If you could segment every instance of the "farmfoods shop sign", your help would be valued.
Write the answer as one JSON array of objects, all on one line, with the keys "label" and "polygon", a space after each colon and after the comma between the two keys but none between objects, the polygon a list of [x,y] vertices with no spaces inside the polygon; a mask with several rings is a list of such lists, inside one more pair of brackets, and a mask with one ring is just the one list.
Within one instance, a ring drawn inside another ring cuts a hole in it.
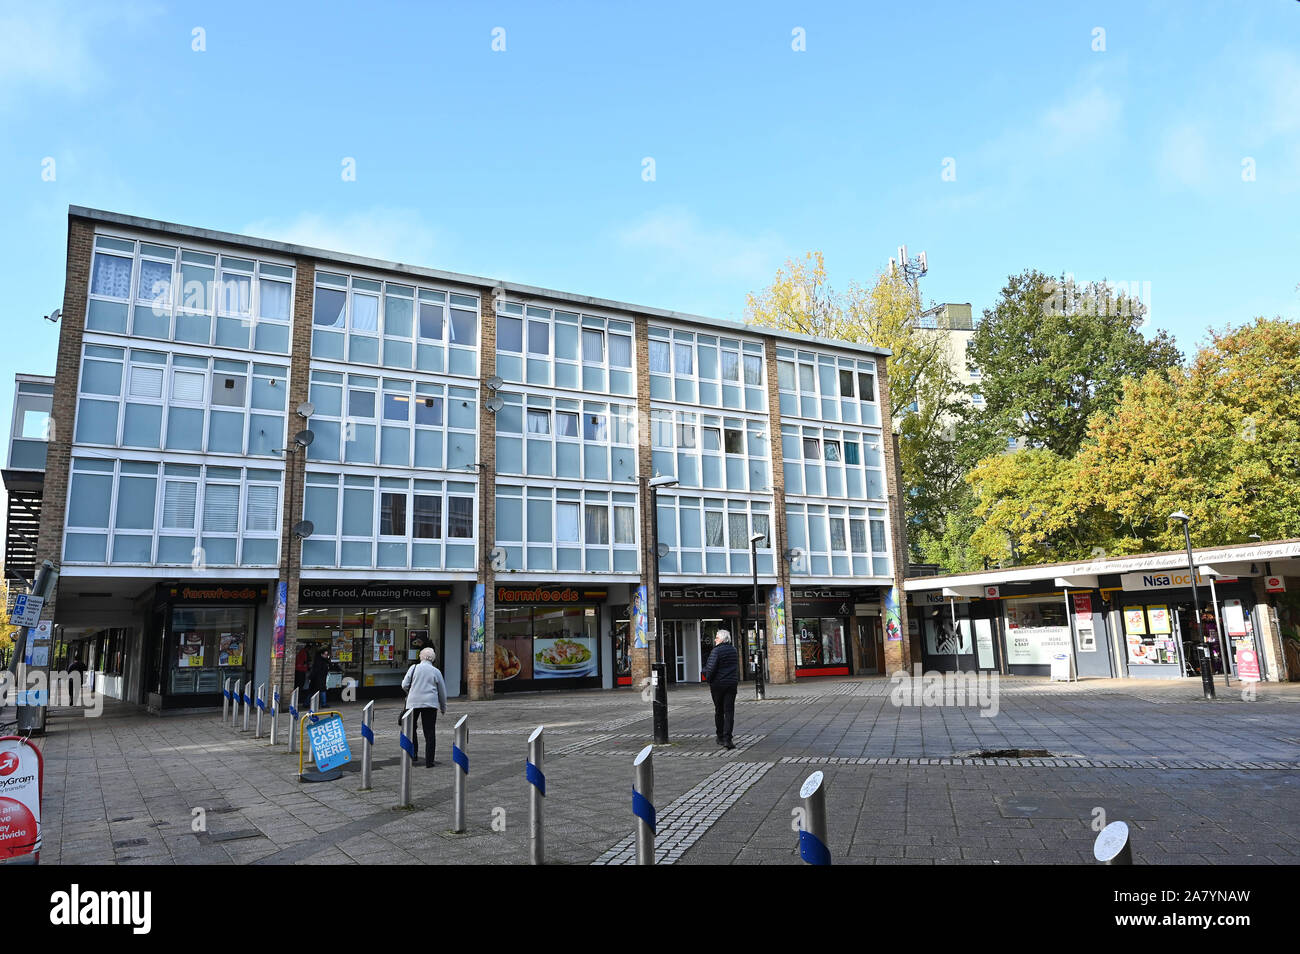
[{"label": "farmfoods shop sign", "polygon": [[572,604],[603,600],[606,596],[606,590],[589,590],[566,586],[545,586],[526,588],[506,587],[502,586],[496,588],[496,602],[501,604],[516,603],[549,603]]}]

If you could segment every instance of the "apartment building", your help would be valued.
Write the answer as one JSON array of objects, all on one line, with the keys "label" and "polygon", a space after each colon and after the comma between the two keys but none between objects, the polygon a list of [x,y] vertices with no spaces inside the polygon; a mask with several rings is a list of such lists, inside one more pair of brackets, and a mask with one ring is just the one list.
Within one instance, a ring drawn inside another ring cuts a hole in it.
[{"label": "apartment building", "polygon": [[62,567],[58,595],[45,609],[62,643],[122,631],[123,697],[159,710],[214,705],[228,677],[291,690],[300,647],[331,648],[334,684],[355,680],[358,696],[393,694],[421,647],[434,646],[451,689],[479,698],[517,689],[616,687],[646,678],[660,632],[669,681],[697,681],[716,629],[726,626],[744,650],[765,640],[774,682],[822,674],[891,671],[908,665],[897,479],[881,350],[512,283],[75,207],[69,213],[67,277],[34,564],[48,558]]}]

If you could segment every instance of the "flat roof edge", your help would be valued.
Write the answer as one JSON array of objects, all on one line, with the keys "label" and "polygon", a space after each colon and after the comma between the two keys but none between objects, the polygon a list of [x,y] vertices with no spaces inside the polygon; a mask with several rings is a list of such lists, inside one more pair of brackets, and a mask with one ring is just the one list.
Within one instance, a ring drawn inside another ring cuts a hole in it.
[{"label": "flat roof edge", "polygon": [[223,244],[260,248],[283,255],[290,255],[461,284],[496,289],[532,297],[552,299],[602,309],[664,319],[733,329],[737,332],[816,344],[826,347],[884,357],[893,354],[890,350],[873,345],[822,338],[805,334],[632,303],[578,294],[532,285],[401,263],[331,250],[187,225],[69,204],[68,216],[125,227],[168,233]]}]

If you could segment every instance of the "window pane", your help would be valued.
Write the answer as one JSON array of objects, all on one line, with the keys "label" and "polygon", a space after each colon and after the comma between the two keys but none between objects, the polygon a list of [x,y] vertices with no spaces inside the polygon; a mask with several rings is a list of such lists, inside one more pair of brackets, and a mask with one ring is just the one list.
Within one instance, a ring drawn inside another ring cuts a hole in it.
[{"label": "window pane", "polygon": [[609,521],[608,506],[601,505],[585,504],[586,539],[586,546],[609,545]]},{"label": "window pane", "polygon": [[635,509],[631,507],[616,506],[614,510],[615,518],[615,544],[635,544]]},{"label": "window pane", "polygon": [[606,418],[604,414],[584,414],[584,435],[586,440],[595,441],[603,441],[607,439]]},{"label": "window pane", "polygon": [[246,402],[246,391],[247,379],[245,375],[229,374],[218,372],[214,377],[212,404],[218,406],[234,407],[243,408]]},{"label": "window pane", "polygon": [[548,497],[544,499],[528,499],[527,504],[527,540],[531,543],[550,543],[552,539],[552,500]]},{"label": "window pane", "polygon": [[251,313],[251,276],[241,275],[223,272],[221,288],[220,310],[228,314],[237,314],[243,315]]},{"label": "window pane", "polygon": [[556,421],[555,432],[557,436],[573,437],[574,438],[578,437],[578,415],[574,413],[560,412],[556,412]]},{"label": "window pane", "polygon": [[133,260],[124,258],[96,253],[95,257],[91,287],[92,294],[121,298],[129,298]]},{"label": "window pane", "polygon": [[818,440],[813,438],[803,438],[804,459],[809,460],[817,460],[821,459],[819,444]]},{"label": "window pane", "polygon": [[764,540],[759,542],[758,547],[770,547],[771,545],[769,518],[766,514],[753,514],[753,533],[763,535]]},{"label": "window pane", "polygon": [[132,477],[122,476],[118,488],[116,523],[117,529],[153,530],[154,525],[156,488],[157,480],[152,477]]},{"label": "window pane", "polygon": [[342,514],[343,520],[342,533],[347,536],[370,537],[373,533],[373,490],[345,489]]},{"label": "window pane", "polygon": [[604,359],[604,335],[601,331],[582,329],[582,344],[583,358],[584,362],[601,363]]},{"label": "window pane", "polygon": [[379,300],[378,296],[353,293],[353,303],[352,330],[364,333],[368,332],[377,333],[378,329],[378,318]]},{"label": "window pane", "polygon": [[885,540],[885,531],[884,522],[880,520],[871,520],[870,525],[872,548],[873,552],[885,552],[887,548]]},{"label": "window pane", "polygon": [[133,366],[130,373],[129,394],[133,397],[152,398],[157,399],[162,397],[163,367],[149,367]]},{"label": "window pane", "polygon": [[346,296],[342,290],[317,287],[316,292],[313,323],[316,327],[335,328],[344,328]]},{"label": "window pane", "polygon": [[739,381],[740,377],[740,356],[738,353],[724,350],[722,353],[722,376],[724,380],[731,381]]},{"label": "window pane", "polygon": [[545,355],[550,355],[550,329],[548,323],[541,321],[528,321],[528,349],[530,354]]},{"label": "window pane", "polygon": [[842,518],[834,517],[830,519],[831,543],[831,548],[833,551],[842,552],[846,549],[846,540],[845,535],[844,522]]},{"label": "window pane", "polygon": [[527,412],[527,433],[532,434],[546,435],[550,433],[550,415],[549,411],[530,409]]},{"label": "window pane", "polygon": [[441,539],[441,512],[442,498],[437,496],[417,495],[414,498],[413,527],[413,537],[424,539]]},{"label": "window pane", "polygon": [[712,427],[702,427],[702,446],[705,451],[716,451],[721,450],[721,433],[720,429]]},{"label": "window pane", "polygon": [[671,373],[669,354],[669,346],[666,341],[649,340],[649,370],[653,372],[667,374]]},{"label": "window pane", "polygon": [[756,385],[761,384],[762,369],[761,371],[762,362],[760,357],[746,354],[744,360],[745,384]]},{"label": "window pane", "polygon": [[806,394],[816,394],[816,389],[814,371],[811,365],[801,363],[799,366],[799,376],[800,390]]},{"label": "window pane", "polygon": [[291,286],[287,283],[262,279],[259,282],[261,317],[273,319],[288,320],[290,316],[290,294]]},{"label": "window pane", "polygon": [[825,460],[829,462],[840,462],[840,449],[838,441],[825,441]]},{"label": "window pane", "polygon": [[384,395],[384,419],[388,421],[399,421],[404,422],[409,421],[410,398],[406,395],[389,393]]},{"label": "window pane", "polygon": [[744,442],[743,431],[729,428],[725,430],[725,452],[729,454],[744,454]]},{"label": "window pane", "polygon": [[406,536],[406,493],[388,493],[381,493],[380,534],[388,536]]},{"label": "window pane", "polygon": [[780,389],[789,390],[795,390],[794,365],[788,362],[780,361],[778,364],[778,385]]},{"label": "window pane", "polygon": [[273,532],[276,528],[276,514],[278,499],[278,488],[273,486],[249,485],[247,495],[245,530],[255,532]]},{"label": "window pane", "polygon": [[720,548],[725,546],[723,535],[723,516],[721,512],[715,511],[706,511],[705,516],[706,546]]},{"label": "window pane", "polygon": [[477,344],[477,316],[472,312],[454,308],[451,311],[451,342],[462,345],[472,346]]},{"label": "window pane", "polygon": [[350,390],[349,395],[348,413],[349,417],[370,419],[375,417],[375,393],[370,391]]},{"label": "window pane", "polygon": [[448,536],[454,538],[473,538],[473,499],[468,497],[448,497]]},{"label": "window pane", "polygon": [[609,362],[611,367],[622,368],[631,368],[631,339],[625,335],[611,334],[609,338]]},{"label": "window pane", "polygon": [[858,519],[850,519],[850,540],[853,553],[868,553],[866,520]]},{"label": "window pane", "polygon": [[441,426],[443,422],[443,398],[423,397],[416,400],[416,412],[415,423],[420,425],[433,426]]},{"label": "window pane", "polygon": [[694,424],[688,423],[682,423],[678,422],[676,431],[679,448],[694,448],[696,445]]},{"label": "window pane", "polygon": [[439,341],[443,339],[443,305],[427,302],[419,302],[419,337]]},{"label": "window pane", "polygon": [[172,264],[145,260],[141,260],[141,275],[137,295],[140,300],[157,302],[164,305],[170,302],[170,290],[172,275]]},{"label": "window pane", "polygon": [[859,446],[856,441],[846,441],[844,447],[844,458],[846,463],[855,465],[860,463]]},{"label": "window pane", "polygon": [[859,394],[860,400],[871,401],[875,401],[874,384],[874,377],[871,373],[858,372]]},{"label": "window pane", "polygon": [[207,532],[230,533],[236,532],[238,525],[239,486],[234,485],[207,484],[205,491],[203,530]]},{"label": "window pane", "polygon": [[748,550],[748,520],[745,514],[732,513],[728,515],[729,541],[730,549],[741,550]]},{"label": "window pane", "polygon": [[162,522],[162,529],[171,529],[190,530],[194,529],[197,485],[189,482],[165,481]]},{"label": "window pane", "polygon": [[522,320],[518,318],[499,317],[497,328],[497,346],[499,351],[518,353],[522,352]]},{"label": "window pane", "polygon": [[694,352],[693,345],[685,343],[674,343],[674,350],[675,367],[674,373],[678,375],[690,375],[694,373],[694,366],[693,362]]},{"label": "window pane", "polygon": [[558,543],[579,543],[579,507],[578,503],[560,502],[556,506],[556,538]]}]

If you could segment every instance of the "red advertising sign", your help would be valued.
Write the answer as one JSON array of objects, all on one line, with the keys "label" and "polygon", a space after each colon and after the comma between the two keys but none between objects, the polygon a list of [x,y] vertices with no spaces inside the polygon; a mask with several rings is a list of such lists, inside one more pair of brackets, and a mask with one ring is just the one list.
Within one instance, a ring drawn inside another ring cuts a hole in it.
[{"label": "red advertising sign", "polygon": [[0,861],[36,855],[39,860],[40,839],[40,810],[43,779],[43,760],[40,750],[25,739],[15,736],[0,737]]},{"label": "red advertising sign", "polygon": [[1085,594],[1073,594],[1072,597],[1076,615],[1091,615],[1092,611],[1092,605],[1091,594],[1083,593]]},{"label": "red advertising sign", "polygon": [[1265,578],[1265,588],[1267,593],[1280,593],[1285,592],[1285,584],[1282,576],[1270,576]]},{"label": "red advertising sign", "polygon": [[986,586],[984,589],[984,598],[993,599],[999,598],[1000,590],[999,586]]},{"label": "red advertising sign", "polygon": [[1252,649],[1244,648],[1237,651],[1236,658],[1239,679],[1246,681],[1260,681],[1260,671],[1259,662],[1256,652]]}]

